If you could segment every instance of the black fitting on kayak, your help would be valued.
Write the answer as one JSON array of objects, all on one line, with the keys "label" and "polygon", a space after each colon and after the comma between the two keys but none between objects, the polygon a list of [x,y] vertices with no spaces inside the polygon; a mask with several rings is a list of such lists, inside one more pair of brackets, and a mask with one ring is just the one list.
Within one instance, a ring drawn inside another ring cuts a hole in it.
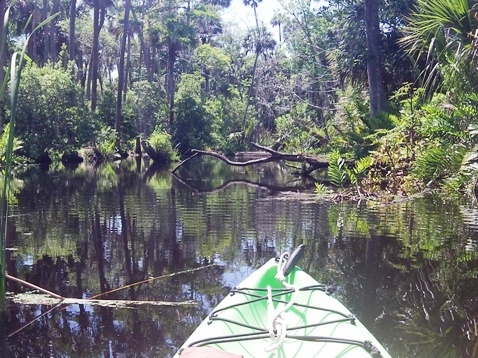
[{"label": "black fitting on kayak", "polygon": [[306,247],[304,244],[300,244],[289,256],[287,262],[284,267],[283,269],[283,273],[284,277],[287,277],[288,275],[293,269],[301,257]]},{"label": "black fitting on kayak", "polygon": [[383,358],[383,357],[380,351],[374,346],[372,342],[367,340],[363,342],[363,348],[370,354],[372,358]]}]

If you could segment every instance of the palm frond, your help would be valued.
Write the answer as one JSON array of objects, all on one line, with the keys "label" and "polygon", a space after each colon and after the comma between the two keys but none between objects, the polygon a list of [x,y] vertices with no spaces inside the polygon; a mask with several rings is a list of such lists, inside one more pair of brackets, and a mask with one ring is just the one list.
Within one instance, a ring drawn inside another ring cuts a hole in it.
[{"label": "palm frond", "polygon": [[417,60],[425,59],[426,65],[421,74],[428,89],[436,89],[438,84],[437,79],[445,72],[448,81],[455,84],[472,76],[468,85],[474,86],[478,77],[476,66],[473,61],[476,55],[476,47],[477,39],[476,35],[478,23],[476,20],[474,11],[470,8],[467,0],[418,0],[416,8],[407,19],[408,25],[403,28],[404,37],[399,42],[410,55]]}]

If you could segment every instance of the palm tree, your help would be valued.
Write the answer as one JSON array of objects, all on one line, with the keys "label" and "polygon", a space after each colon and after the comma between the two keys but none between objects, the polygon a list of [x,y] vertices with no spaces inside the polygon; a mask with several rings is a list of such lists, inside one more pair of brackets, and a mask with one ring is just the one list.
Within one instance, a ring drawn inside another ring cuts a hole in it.
[{"label": "palm tree", "polygon": [[70,2],[69,15],[69,43],[68,47],[69,51],[69,60],[71,61],[75,61],[76,52],[75,54],[76,38],[75,32],[76,26],[76,0],[71,0]]},{"label": "palm tree", "polygon": [[365,10],[365,25],[366,33],[367,55],[367,72],[370,101],[370,114],[373,116],[386,109],[387,103],[386,93],[382,75],[383,67],[381,57],[380,40],[379,15],[379,10],[380,0],[364,0]]},{"label": "palm tree", "polygon": [[126,75],[125,66],[125,58],[126,46],[129,30],[129,20],[131,8],[131,0],[126,0],[125,2],[124,13],[123,30],[121,42],[120,55],[118,69],[118,80],[117,95],[116,106],[115,125],[115,129],[117,133],[117,141],[116,145],[119,150],[121,148],[120,144],[122,128],[121,124],[122,118],[122,108],[123,90],[125,87],[125,79]]},{"label": "palm tree", "polygon": [[471,7],[468,0],[417,0],[417,6],[414,12],[408,17],[408,24],[404,29],[405,36],[401,39],[401,44],[416,61],[425,60],[426,64],[422,72],[425,85],[432,92],[437,90],[442,84],[454,92],[469,93],[478,91],[477,51],[478,41],[478,24],[477,19],[478,3]]},{"label": "palm tree", "polygon": [[93,8],[93,44],[89,72],[88,89],[91,84],[91,109],[94,111],[97,105],[97,88],[99,76],[99,64],[100,44],[99,42],[100,32],[104,24],[106,17],[107,8],[113,5],[112,0],[86,0]]},{"label": "palm tree", "polygon": [[280,13],[276,12],[275,12],[271,20],[271,24],[273,27],[278,26],[278,35],[279,43],[283,42],[282,41],[282,28],[281,28],[283,23],[286,19],[284,15]]},{"label": "palm tree", "polygon": [[[260,34],[260,29],[257,12],[256,10],[258,5],[262,0],[243,0],[244,5],[252,7],[254,12],[256,23],[256,27],[255,32],[256,32],[255,55],[254,64],[253,66],[251,82],[250,87],[249,85],[246,101],[246,106],[243,117],[243,138],[244,138],[246,126],[246,122],[247,114],[250,103],[250,99],[253,92],[254,87],[255,77],[257,66],[258,61],[261,51],[260,47],[261,47],[259,38]],[[250,39],[252,32],[248,36]]]},{"label": "palm tree", "polygon": [[253,9],[255,17],[256,23],[256,27],[259,28],[258,16],[257,13],[256,9],[257,9],[259,3],[263,1],[261,0],[243,0],[244,5],[247,6],[251,6]]},{"label": "palm tree", "polygon": [[191,27],[187,25],[182,16],[176,12],[170,12],[166,18],[166,26],[164,27],[165,33],[165,44],[167,56],[166,64],[167,70],[166,81],[167,79],[167,95],[169,107],[169,123],[171,129],[174,125],[174,99],[176,86],[175,73],[175,65],[182,48],[188,44],[192,44],[194,37],[193,31]]}]

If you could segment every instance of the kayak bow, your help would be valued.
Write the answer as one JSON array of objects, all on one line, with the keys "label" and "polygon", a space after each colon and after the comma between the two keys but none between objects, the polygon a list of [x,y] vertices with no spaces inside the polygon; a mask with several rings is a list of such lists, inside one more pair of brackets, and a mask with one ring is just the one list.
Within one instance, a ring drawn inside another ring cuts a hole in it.
[{"label": "kayak bow", "polygon": [[[327,293],[325,285],[319,283],[309,275],[296,266],[305,246],[301,245],[290,255],[286,254],[277,259],[270,260],[247,278],[226,297],[209,315],[192,334],[173,358],[182,358],[181,354],[187,347],[208,347],[247,358],[286,358],[343,357],[366,358],[375,357],[391,358],[386,350],[355,316],[341,303]],[[195,357],[188,349],[186,357]]]}]

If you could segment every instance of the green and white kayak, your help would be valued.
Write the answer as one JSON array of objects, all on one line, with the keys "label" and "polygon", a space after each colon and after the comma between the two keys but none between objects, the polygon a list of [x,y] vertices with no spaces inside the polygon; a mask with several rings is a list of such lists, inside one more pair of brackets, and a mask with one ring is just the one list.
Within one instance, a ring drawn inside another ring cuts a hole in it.
[{"label": "green and white kayak", "polygon": [[[223,357],[222,353],[215,355],[210,352],[224,352],[224,357],[265,358],[302,358],[323,357],[327,358],[340,357],[368,358],[373,357],[390,357],[386,350],[366,328],[344,305],[327,293],[325,287],[295,265],[302,253],[302,245],[290,255],[284,255],[280,258],[270,260],[247,278],[226,297],[209,315],[192,334],[173,358],[192,357]],[[187,347],[209,347],[191,349]]]}]

